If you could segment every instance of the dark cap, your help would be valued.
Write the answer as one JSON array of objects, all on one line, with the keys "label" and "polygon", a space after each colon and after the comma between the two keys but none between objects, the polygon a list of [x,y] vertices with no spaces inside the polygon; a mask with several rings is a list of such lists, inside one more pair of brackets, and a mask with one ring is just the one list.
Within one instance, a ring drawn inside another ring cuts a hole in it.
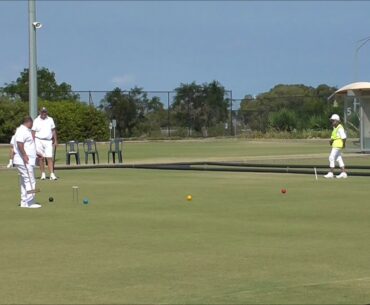
[{"label": "dark cap", "polygon": [[42,107],[40,111],[41,112],[47,113],[48,112],[47,109],[48,108]]}]

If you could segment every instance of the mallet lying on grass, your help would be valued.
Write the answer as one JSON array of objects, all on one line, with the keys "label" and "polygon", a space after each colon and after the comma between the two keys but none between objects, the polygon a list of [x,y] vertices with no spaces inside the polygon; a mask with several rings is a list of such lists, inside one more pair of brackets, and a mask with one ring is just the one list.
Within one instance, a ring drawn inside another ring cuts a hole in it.
[{"label": "mallet lying on grass", "polygon": [[32,189],[27,191],[27,194],[32,194],[40,192],[41,190],[37,188],[38,189]]}]

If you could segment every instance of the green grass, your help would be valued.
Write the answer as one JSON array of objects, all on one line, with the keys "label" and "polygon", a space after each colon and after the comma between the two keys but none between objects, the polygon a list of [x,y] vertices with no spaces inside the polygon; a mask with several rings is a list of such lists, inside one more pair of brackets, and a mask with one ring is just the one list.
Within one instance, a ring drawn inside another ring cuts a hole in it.
[{"label": "green grass", "polygon": [[[209,139],[207,140],[156,141],[130,142],[125,143],[124,148],[124,162],[129,164],[132,163],[150,163],[171,162],[194,161],[235,161],[277,163],[286,164],[290,163],[327,164],[327,160],[330,149],[327,140],[257,140],[235,139]],[[345,160],[347,164],[357,165],[370,164],[370,156],[352,153],[359,148],[353,144],[353,141],[348,141],[348,148],[345,154]],[[57,153],[57,165],[65,165],[65,145],[59,145]],[[107,163],[107,144],[99,144],[100,159],[101,163]],[[0,164],[6,164],[8,160],[8,147],[0,146]],[[84,157],[81,146],[81,162],[84,163]]]},{"label": "green grass", "polygon": [[[151,303],[200,304],[299,304],[368,303],[370,299],[370,273],[368,268],[370,248],[368,189],[369,180],[365,178],[352,178],[341,181],[314,180],[312,176],[234,173],[162,171],[111,169],[107,170],[89,170],[59,171],[60,181],[37,181],[42,191],[37,198],[43,205],[42,209],[30,210],[18,208],[17,171],[1,171],[0,180],[1,201],[0,210],[0,303],[26,304],[107,304],[124,303],[147,304]],[[84,196],[90,199],[90,205],[72,203],[72,185],[80,186],[80,202]],[[194,199],[190,202],[185,200],[186,194],[192,194]],[[55,203],[47,203],[48,196],[55,197]],[[289,191],[284,195],[279,192],[284,187]]]},{"label": "green grass", "polygon": [[[155,303],[194,304],[334,304],[364,304],[370,301],[370,276],[368,265],[370,246],[368,192],[369,178],[352,177],[342,181],[320,179],[316,182],[313,176],[210,172],[135,170],[121,169],[57,171],[61,179],[55,182],[37,180],[42,192],[38,194],[38,201],[43,204],[43,209],[29,210],[17,207],[19,193],[16,170],[0,170],[0,190],[1,194],[0,217],[0,304],[151,304]],[[189,141],[128,142],[125,146],[125,163],[139,163],[193,161],[233,161],[279,163],[326,164],[329,150],[326,140],[263,140],[214,139]],[[347,164],[370,165],[369,156],[347,152],[344,158]],[[72,203],[72,185],[80,186],[80,203]],[[0,148],[0,164],[7,163],[7,146]],[[106,162],[106,145],[99,145],[102,163]],[[58,149],[58,164],[64,164],[64,147]],[[191,193],[194,199],[190,203],[184,198]],[[89,198],[90,204],[82,205],[83,197]],[[287,188],[287,195],[280,194],[280,188]],[[54,196],[55,203],[48,203],[48,196]]]}]

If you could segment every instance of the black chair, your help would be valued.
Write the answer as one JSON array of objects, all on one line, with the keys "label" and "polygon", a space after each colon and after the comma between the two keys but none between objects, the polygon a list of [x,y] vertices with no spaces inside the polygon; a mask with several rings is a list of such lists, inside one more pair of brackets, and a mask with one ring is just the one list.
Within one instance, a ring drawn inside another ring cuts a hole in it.
[{"label": "black chair", "polygon": [[66,164],[70,166],[71,156],[75,156],[76,160],[76,164],[80,164],[79,144],[79,143],[76,141],[70,141],[66,143]]},{"label": "black chair", "polygon": [[88,156],[92,154],[93,164],[97,163],[95,161],[97,158],[97,162],[99,165],[99,155],[95,141],[91,139],[84,141],[83,146],[85,154],[85,164],[88,164]]},{"label": "black chair", "polygon": [[112,156],[113,163],[117,163],[115,162],[116,158],[116,154],[117,154],[119,163],[123,163],[122,150],[123,143],[123,139],[117,138],[116,139],[112,139],[109,144],[108,157],[108,163],[110,163],[110,155],[112,155]]}]

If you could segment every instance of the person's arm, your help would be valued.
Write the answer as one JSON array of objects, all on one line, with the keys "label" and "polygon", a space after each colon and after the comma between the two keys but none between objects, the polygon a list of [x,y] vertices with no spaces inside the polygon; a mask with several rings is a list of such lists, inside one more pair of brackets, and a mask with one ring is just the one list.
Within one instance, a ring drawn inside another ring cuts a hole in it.
[{"label": "person's arm", "polygon": [[50,122],[51,122],[50,126],[52,131],[52,142],[54,146],[57,146],[58,145],[57,136],[56,126],[54,121],[53,118],[49,117]]},{"label": "person's arm", "polygon": [[13,162],[14,154],[15,154],[13,145],[12,145],[9,152],[9,162],[7,166],[7,168],[11,168],[13,166]]},{"label": "person's arm", "polygon": [[34,140],[35,140],[36,136],[36,132],[40,131],[39,130],[38,123],[38,119],[36,118],[33,122],[32,128],[31,129],[31,133]]},{"label": "person's arm", "polygon": [[9,151],[9,159],[13,160],[14,154],[15,154],[14,149],[12,144],[11,147]]},{"label": "person's arm", "polygon": [[55,127],[53,130],[52,128],[53,141],[53,145],[56,146],[58,145],[57,137],[57,133]]},{"label": "person's arm", "polygon": [[17,142],[17,146],[23,160],[25,164],[28,164],[29,160],[29,158],[24,148],[24,143],[22,142]]},{"label": "person's arm", "polygon": [[347,136],[344,130],[344,128],[340,128],[338,131],[339,135],[343,142],[343,149],[344,147],[345,149]]}]

